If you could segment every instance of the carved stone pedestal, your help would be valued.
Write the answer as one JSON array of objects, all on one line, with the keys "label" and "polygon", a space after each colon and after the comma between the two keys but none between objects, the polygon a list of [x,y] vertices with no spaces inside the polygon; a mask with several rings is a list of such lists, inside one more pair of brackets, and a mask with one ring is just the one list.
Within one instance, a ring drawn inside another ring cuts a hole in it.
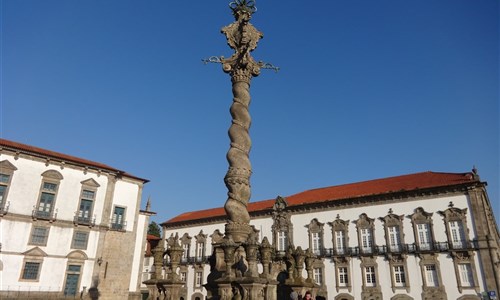
[{"label": "carved stone pedestal", "polygon": [[149,293],[148,300],[174,300],[180,299],[180,295],[181,289],[184,283],[176,280],[152,279],[144,282],[148,288]]}]

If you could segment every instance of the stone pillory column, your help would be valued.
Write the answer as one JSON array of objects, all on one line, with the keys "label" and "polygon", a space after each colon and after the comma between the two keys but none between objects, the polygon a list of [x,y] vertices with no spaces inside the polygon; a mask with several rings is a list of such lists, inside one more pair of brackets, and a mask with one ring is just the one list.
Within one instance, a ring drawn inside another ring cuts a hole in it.
[{"label": "stone pillory column", "polygon": [[206,63],[221,63],[223,71],[231,75],[233,99],[230,111],[233,120],[228,132],[231,142],[227,157],[229,168],[224,179],[228,192],[228,198],[224,207],[229,220],[226,226],[226,236],[238,243],[244,242],[252,230],[249,225],[250,219],[247,207],[251,194],[250,178],[252,171],[249,155],[251,147],[251,140],[249,134],[251,119],[249,112],[250,99],[250,85],[252,77],[258,76],[261,69],[272,69],[277,72],[279,68],[261,61],[256,62],[250,54],[257,47],[257,43],[264,36],[249,21],[256,9],[254,0],[237,0],[229,4],[236,21],[220,30],[226,36],[228,45],[236,52],[228,58],[213,56],[202,61]]},{"label": "stone pillory column", "polygon": [[250,232],[249,223],[250,219],[247,206],[251,196],[250,178],[252,171],[249,155],[251,147],[251,140],[249,134],[249,130],[251,123],[251,118],[249,112],[250,98],[250,83],[253,76],[258,76],[260,72],[260,64],[255,62],[250,53],[257,47],[257,43],[264,35],[248,22],[256,9],[252,1],[234,1],[230,5],[236,21],[221,30],[225,34],[229,46],[236,51],[229,59],[221,59],[223,70],[231,76],[233,97],[233,101],[230,111],[232,118],[232,123],[229,129],[229,135],[231,143],[227,156],[229,168],[224,179],[228,192],[228,198],[224,207],[229,219],[226,229],[226,235],[236,242],[242,242],[246,240]]}]

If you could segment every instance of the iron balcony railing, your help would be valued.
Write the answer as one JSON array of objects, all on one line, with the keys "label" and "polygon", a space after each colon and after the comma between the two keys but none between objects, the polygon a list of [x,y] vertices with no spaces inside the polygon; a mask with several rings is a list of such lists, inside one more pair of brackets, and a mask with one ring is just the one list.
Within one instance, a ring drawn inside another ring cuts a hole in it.
[{"label": "iron balcony railing", "polygon": [[[369,248],[353,247],[347,247],[342,249],[328,248],[323,248],[315,254],[318,258],[349,257],[369,256],[374,255],[399,254],[412,254],[425,253],[446,252],[456,250],[466,250],[470,251],[479,249],[479,243],[475,240],[460,243],[438,242],[424,245],[424,247],[420,247],[419,245],[414,243],[410,244],[401,244],[397,247],[384,245],[380,246],[376,245]],[[210,262],[211,256],[209,255],[198,257],[185,257],[181,258],[181,265],[206,264]],[[275,251],[273,255],[275,260],[283,260],[287,252]],[[169,259],[166,257],[163,262],[164,267],[169,264]]]},{"label": "iron balcony railing", "polygon": [[327,248],[322,250],[319,257],[351,256],[376,255],[382,255],[392,253],[392,254],[413,253],[440,252],[444,252],[452,250],[475,250],[479,249],[478,241],[473,240],[460,243],[442,242],[427,244],[423,247],[421,247],[417,244],[401,244],[397,247],[384,245],[380,246],[376,245],[369,248],[353,247],[347,247],[343,249]]},{"label": "iron balcony railing", "polygon": [[80,225],[84,225],[93,226],[95,225],[96,220],[95,216],[93,217],[95,218],[87,217],[78,216],[78,214],[74,216],[74,221],[73,219],[74,224]]},{"label": "iron balcony railing", "polygon": [[36,207],[34,205],[34,208],[32,212],[32,216],[34,220],[39,219],[48,220],[52,222],[56,220],[57,218],[57,209],[54,211],[51,210],[51,211],[40,210]]},{"label": "iron balcony railing", "polygon": [[123,222],[113,222],[110,224],[110,228],[113,230],[122,231],[124,231],[126,227],[126,221],[121,221]]}]

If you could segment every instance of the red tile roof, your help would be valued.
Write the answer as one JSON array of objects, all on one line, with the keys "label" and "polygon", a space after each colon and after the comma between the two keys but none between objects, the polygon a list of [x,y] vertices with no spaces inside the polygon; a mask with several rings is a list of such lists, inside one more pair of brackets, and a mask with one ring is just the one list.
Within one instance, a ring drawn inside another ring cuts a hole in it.
[{"label": "red tile roof", "polygon": [[147,234],[147,240],[160,240],[161,238],[151,234]]},{"label": "red tile roof", "polygon": [[[353,183],[309,190],[286,197],[287,202],[289,207],[332,201],[344,200],[362,197],[412,191],[431,188],[435,188],[465,184],[479,181],[475,178],[473,173],[449,173],[431,172],[425,172],[398,176]],[[183,213],[163,223],[166,225],[212,218],[221,218],[225,216],[224,207],[210,209]],[[248,210],[250,213],[272,209],[275,199],[249,203]]]},{"label": "red tile roof", "polygon": [[0,148],[4,148],[13,150],[19,152],[33,155],[41,157],[46,157],[79,165],[87,166],[92,168],[106,170],[118,173],[124,176],[148,182],[149,180],[137,177],[117,169],[104,164],[80,158],[69,155],[24,144],[3,139],[0,138]]}]

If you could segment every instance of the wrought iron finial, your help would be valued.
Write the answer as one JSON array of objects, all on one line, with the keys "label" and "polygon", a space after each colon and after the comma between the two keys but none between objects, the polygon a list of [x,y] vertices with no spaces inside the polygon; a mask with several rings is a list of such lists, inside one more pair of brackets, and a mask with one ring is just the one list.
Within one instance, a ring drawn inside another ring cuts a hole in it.
[{"label": "wrought iron finial", "polygon": [[253,0],[236,0],[229,3],[229,6],[235,15],[241,12],[249,13],[250,15],[256,12],[257,11],[257,7],[255,5],[255,1]]},{"label": "wrought iron finial", "polygon": [[210,57],[206,59],[202,59],[202,62],[203,60],[204,64],[211,63],[222,63],[224,59],[224,57],[223,56],[217,57],[219,56],[210,56]]},{"label": "wrought iron finial", "polygon": [[270,63],[266,63],[261,61],[258,63],[260,64],[260,68],[263,69],[271,69],[275,71],[277,73],[280,69],[279,67],[275,66]]}]

